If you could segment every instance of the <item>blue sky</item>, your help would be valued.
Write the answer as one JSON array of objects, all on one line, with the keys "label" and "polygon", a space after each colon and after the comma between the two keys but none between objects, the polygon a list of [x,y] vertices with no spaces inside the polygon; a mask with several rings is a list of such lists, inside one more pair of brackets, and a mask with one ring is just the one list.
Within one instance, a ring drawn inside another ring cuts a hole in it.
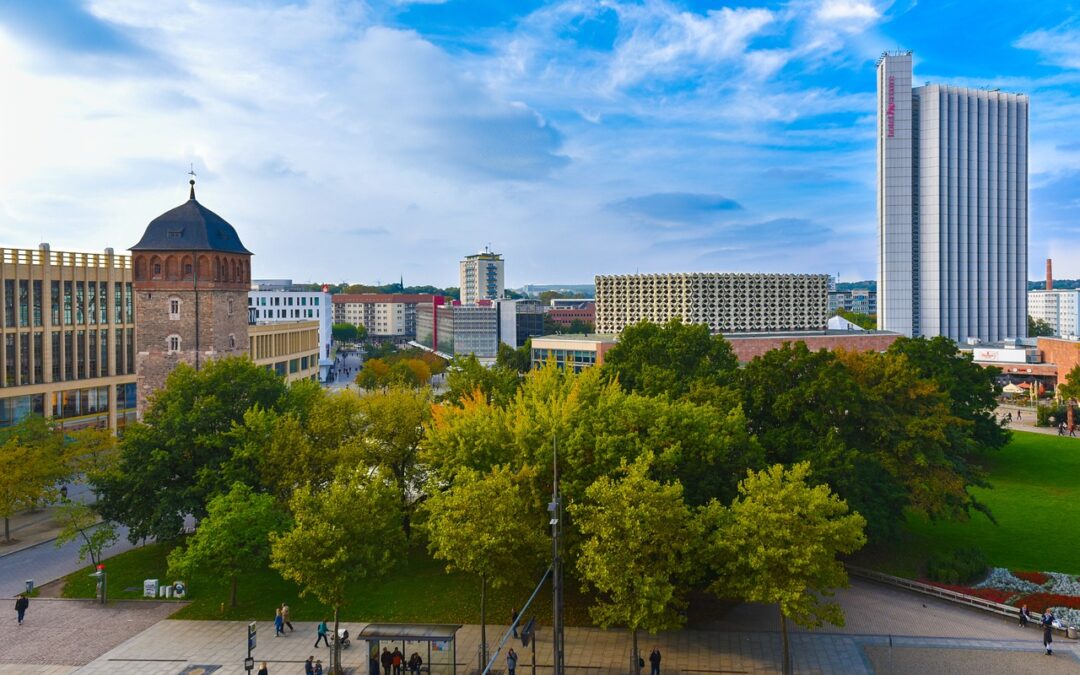
[{"label": "blue sky", "polygon": [[254,275],[310,281],[376,281],[456,285],[458,259],[488,244],[507,257],[507,283],[588,282],[598,273],[709,271],[828,272],[850,281],[876,276],[874,66],[882,49],[915,50],[915,80],[1000,88],[1030,94],[1030,277],[1040,277],[1043,257],[1054,256],[1057,276],[1080,277],[1076,243],[1080,228],[1080,40],[1080,7],[1071,2],[807,0],[784,2],[452,0],[441,2],[130,0],[0,0],[0,245],[89,250],[133,245],[150,219],[186,199],[188,163],[196,168],[200,201],[232,222],[255,255]]}]

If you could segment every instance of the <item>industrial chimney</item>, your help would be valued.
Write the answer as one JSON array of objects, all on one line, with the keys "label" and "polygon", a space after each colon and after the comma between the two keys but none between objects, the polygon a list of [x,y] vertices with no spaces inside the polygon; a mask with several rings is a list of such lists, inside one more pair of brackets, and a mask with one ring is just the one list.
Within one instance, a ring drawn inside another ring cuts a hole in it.
[{"label": "industrial chimney", "polygon": [[1052,259],[1048,258],[1046,261],[1046,291],[1053,290],[1052,265]]}]

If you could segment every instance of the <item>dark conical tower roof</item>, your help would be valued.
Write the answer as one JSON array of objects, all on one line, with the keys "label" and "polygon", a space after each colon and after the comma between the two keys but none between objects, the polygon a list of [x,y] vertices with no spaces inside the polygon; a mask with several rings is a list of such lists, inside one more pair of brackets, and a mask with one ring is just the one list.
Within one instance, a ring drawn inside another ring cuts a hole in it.
[{"label": "dark conical tower roof", "polygon": [[150,251],[213,251],[252,255],[241,242],[235,229],[225,220],[199,203],[195,198],[194,189],[194,181],[192,179],[189,201],[159,216],[150,222],[139,242],[129,249],[133,251],[145,250]]}]

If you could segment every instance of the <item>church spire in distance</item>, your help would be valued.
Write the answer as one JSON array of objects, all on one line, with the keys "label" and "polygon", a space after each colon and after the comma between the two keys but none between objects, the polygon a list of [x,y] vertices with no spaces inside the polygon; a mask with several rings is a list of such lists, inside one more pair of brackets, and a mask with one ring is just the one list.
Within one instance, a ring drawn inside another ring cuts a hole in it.
[{"label": "church spire in distance", "polygon": [[189,181],[190,187],[189,200],[195,200],[195,189],[194,191],[195,182],[194,177],[195,179],[196,174],[193,169],[193,164],[192,164],[188,173],[192,177]]}]

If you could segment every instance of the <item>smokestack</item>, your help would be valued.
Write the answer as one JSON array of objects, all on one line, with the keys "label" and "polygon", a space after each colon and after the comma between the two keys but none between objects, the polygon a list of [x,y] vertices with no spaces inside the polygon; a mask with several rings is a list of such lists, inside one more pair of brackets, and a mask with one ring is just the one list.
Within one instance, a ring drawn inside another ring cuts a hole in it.
[{"label": "smokestack", "polygon": [[1046,290],[1049,291],[1053,289],[1052,266],[1052,259],[1048,258],[1046,261]]}]

